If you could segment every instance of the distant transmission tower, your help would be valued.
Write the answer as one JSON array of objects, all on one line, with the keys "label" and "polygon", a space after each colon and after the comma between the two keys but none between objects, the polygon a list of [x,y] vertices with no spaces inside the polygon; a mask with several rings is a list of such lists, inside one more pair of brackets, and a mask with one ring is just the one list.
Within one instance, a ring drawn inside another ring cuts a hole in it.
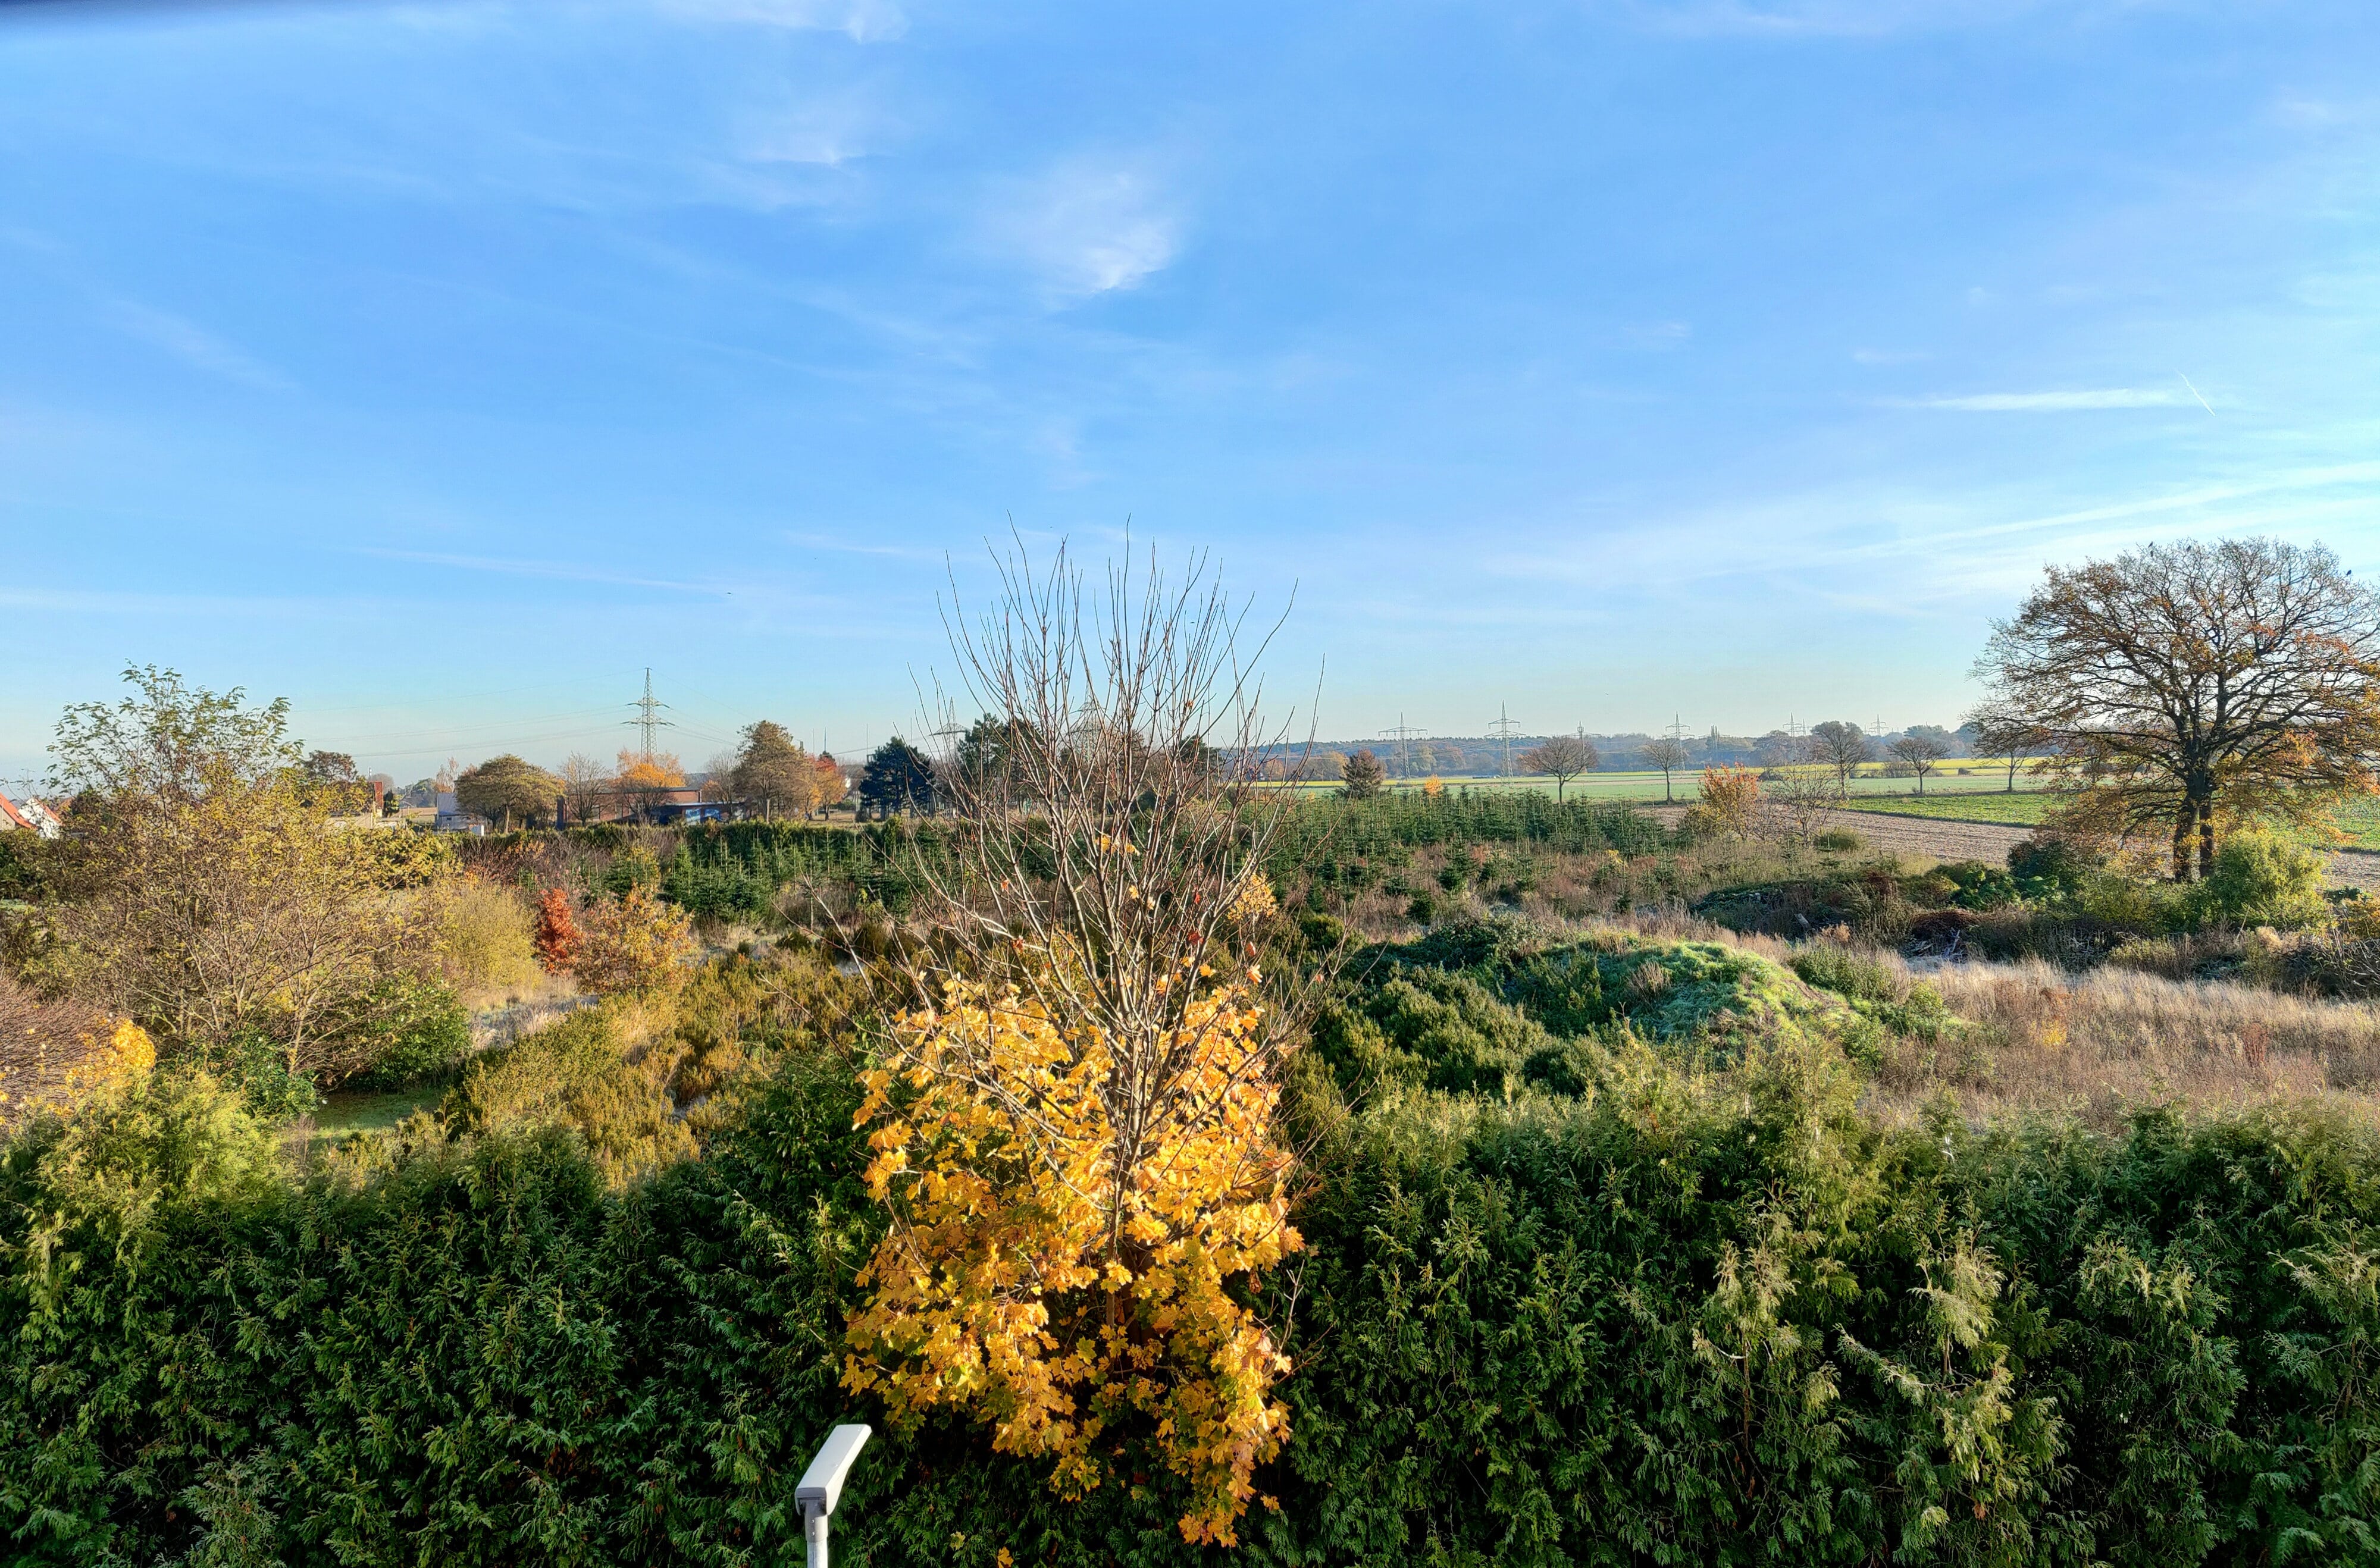
[{"label": "distant transmission tower", "polygon": [[1399,724],[1382,731],[1382,737],[1394,740],[1397,743],[1399,777],[1409,778],[1411,774],[1411,742],[1415,740],[1427,738],[1427,732],[1419,728],[1407,726],[1400,714]]},{"label": "distant transmission tower", "polygon": [[658,712],[671,706],[658,701],[654,696],[650,670],[648,666],[645,670],[644,691],[641,698],[629,706],[638,709],[639,717],[625,723],[640,731],[641,756],[650,761],[658,752],[657,730],[674,726],[673,721],[658,718]]},{"label": "distant transmission tower", "polygon": [[1511,741],[1515,725],[1509,718],[1505,705],[1500,704],[1500,718],[1489,726],[1491,731],[1502,739],[1502,774],[1509,779],[1512,774]]}]

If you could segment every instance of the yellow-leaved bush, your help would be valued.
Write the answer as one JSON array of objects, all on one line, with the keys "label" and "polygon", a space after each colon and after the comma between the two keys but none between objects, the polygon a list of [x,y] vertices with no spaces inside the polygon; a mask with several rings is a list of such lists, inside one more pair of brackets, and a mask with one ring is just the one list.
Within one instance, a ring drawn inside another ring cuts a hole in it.
[{"label": "yellow-leaved bush", "polygon": [[871,1294],[849,1322],[845,1384],[880,1394],[897,1420],[917,1421],[938,1406],[965,1410],[990,1422],[999,1451],[1055,1459],[1054,1486],[1075,1498],[1104,1479],[1102,1433],[1136,1412],[1149,1418],[1165,1461],[1190,1482],[1193,1506],[1179,1523],[1186,1540],[1233,1545],[1235,1523],[1254,1495],[1251,1476],[1286,1437],[1286,1410],[1270,1393],[1288,1366],[1263,1322],[1225,1289],[1233,1276],[1254,1276],[1302,1245],[1287,1218],[1293,1161],[1272,1138],[1277,1094],[1250,984],[1233,979],[1191,999],[1163,1045],[1183,1068],[1172,1091],[1116,1125],[1117,1063],[1098,1030],[1062,1030],[1038,1000],[949,979],[941,1005],[900,1019],[890,1054],[864,1076],[859,1125],[874,1124],[868,1184],[894,1223],[858,1279]]}]

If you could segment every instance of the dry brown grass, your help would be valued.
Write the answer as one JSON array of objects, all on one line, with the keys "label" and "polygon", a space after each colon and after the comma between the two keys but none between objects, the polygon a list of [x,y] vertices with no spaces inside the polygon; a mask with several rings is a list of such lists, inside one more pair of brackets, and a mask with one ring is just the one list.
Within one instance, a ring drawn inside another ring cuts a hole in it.
[{"label": "dry brown grass", "polygon": [[[1965,1026],[1937,1043],[1900,1042],[1871,1085],[1864,1103],[1872,1115],[1891,1126],[1910,1123],[1927,1101],[1947,1095],[1971,1125],[2039,1113],[2074,1115],[2094,1125],[2112,1128],[2138,1109],[2170,1104],[2195,1113],[2222,1113],[2282,1100],[2323,1099],[2380,1123],[2380,1006],[2306,997],[2224,981],[2199,981],[2111,966],[2080,974],[2040,961],[1912,964],[1892,951],[1863,948],[1908,988],[1930,984]],[[1660,939],[1722,942],[1789,962],[1797,945],[1729,931],[1674,908],[1645,911],[1609,923]],[[2209,955],[2184,947],[2179,971]]]},{"label": "dry brown grass", "polygon": [[[1869,1088],[1864,1103],[1870,1114],[1890,1126],[1912,1123],[1927,1102],[1948,1096],[1971,1126],[2034,1114],[2070,1115],[2111,1129],[2137,1110],[2163,1104],[2195,1114],[2220,1114],[2279,1101],[2324,1100],[2361,1118],[2380,1123],[2380,1005],[2309,997],[2222,981],[2179,979],[2114,966],[2079,974],[2042,962],[1911,963],[1889,950],[1862,949],[1908,988],[1930,984],[1964,1025],[1937,1043],[1900,1041]],[[1789,963],[1797,946],[1775,938],[1738,934],[1670,906],[1647,908],[1569,929],[1615,925],[1657,939],[1721,942]]]},{"label": "dry brown grass", "polygon": [[2078,975],[2035,961],[1948,965],[1909,976],[1936,987],[1966,1027],[1932,1046],[1906,1041],[1896,1048],[1871,1090],[1871,1110],[1888,1123],[1908,1120],[1927,1099],[1948,1093],[1969,1122],[1981,1123],[2020,1113],[2064,1113],[2107,1127],[2150,1104],[2177,1104],[2195,1113],[2228,1112],[2278,1100],[2333,1099],[2374,1121],[2380,1114],[2380,1007],[2303,998],[2227,983],[2178,980],[2112,967]]}]

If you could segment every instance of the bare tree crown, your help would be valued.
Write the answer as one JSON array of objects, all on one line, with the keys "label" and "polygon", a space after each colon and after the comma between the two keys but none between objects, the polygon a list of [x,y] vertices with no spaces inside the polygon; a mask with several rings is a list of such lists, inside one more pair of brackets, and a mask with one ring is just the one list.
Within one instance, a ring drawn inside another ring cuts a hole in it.
[{"label": "bare tree crown", "polygon": [[[1214,976],[1252,971],[1255,951],[1240,929],[1293,791],[1264,787],[1259,775],[1268,752],[1285,743],[1285,725],[1267,723],[1257,667],[1277,626],[1251,635],[1245,605],[1227,597],[1204,556],[1170,574],[1151,557],[1137,573],[1128,559],[1094,582],[1062,547],[1045,570],[1035,572],[1021,548],[1000,561],[992,605],[978,616],[953,594],[948,616],[959,690],[940,693],[940,734],[962,738],[937,758],[938,781],[953,811],[949,865],[922,867],[939,926],[951,934],[966,970],[1016,987],[1023,1001],[1105,1042],[1111,1066],[1100,1092],[1119,1140],[1106,1179],[1122,1184],[1162,1152],[1150,1144],[1149,1128],[1198,1120],[1190,1070],[1198,1047],[1195,1001]],[[1290,1031],[1276,1012],[1249,1069],[1268,1072]],[[971,727],[958,724],[961,696],[984,718]]]},{"label": "bare tree crown", "polygon": [[2212,866],[2218,814],[2299,816],[2342,794],[2372,791],[2380,741],[2380,604],[2324,548],[2251,538],[2158,545],[2070,569],[2052,568],[2012,619],[1997,624],[1974,670],[1991,690],[1986,707],[2014,736],[2031,729],[2089,807],[2114,828],[2169,827],[2176,876],[2188,876],[2193,837],[2200,875]]}]

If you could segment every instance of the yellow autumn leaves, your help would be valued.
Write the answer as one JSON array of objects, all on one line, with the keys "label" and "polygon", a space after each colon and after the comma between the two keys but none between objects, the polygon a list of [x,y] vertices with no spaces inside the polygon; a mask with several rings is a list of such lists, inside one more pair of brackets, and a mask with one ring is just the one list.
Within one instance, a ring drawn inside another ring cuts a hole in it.
[{"label": "yellow autumn leaves", "polygon": [[1104,1480],[1102,1433],[1135,1413],[1152,1418],[1159,1451],[1191,1485],[1192,1507],[1180,1523],[1185,1539],[1232,1545],[1256,1466],[1279,1451],[1287,1414],[1270,1393],[1288,1365],[1256,1314],[1232,1298],[1226,1282],[1258,1273],[1301,1244],[1287,1220],[1293,1162],[1271,1138],[1277,1090],[1264,1056],[1261,1010],[1237,979],[1192,997],[1160,1045],[1180,1070],[1146,1095],[1098,1029],[1062,1030],[1040,1002],[963,981],[946,981],[941,1007],[905,1016],[885,1061],[866,1075],[858,1125],[872,1125],[868,1185],[894,1222],[859,1279],[871,1295],[850,1323],[845,1384],[880,1395],[898,1420],[949,1406],[989,1421],[999,1451],[1055,1460],[1054,1484],[1077,1497]]}]

